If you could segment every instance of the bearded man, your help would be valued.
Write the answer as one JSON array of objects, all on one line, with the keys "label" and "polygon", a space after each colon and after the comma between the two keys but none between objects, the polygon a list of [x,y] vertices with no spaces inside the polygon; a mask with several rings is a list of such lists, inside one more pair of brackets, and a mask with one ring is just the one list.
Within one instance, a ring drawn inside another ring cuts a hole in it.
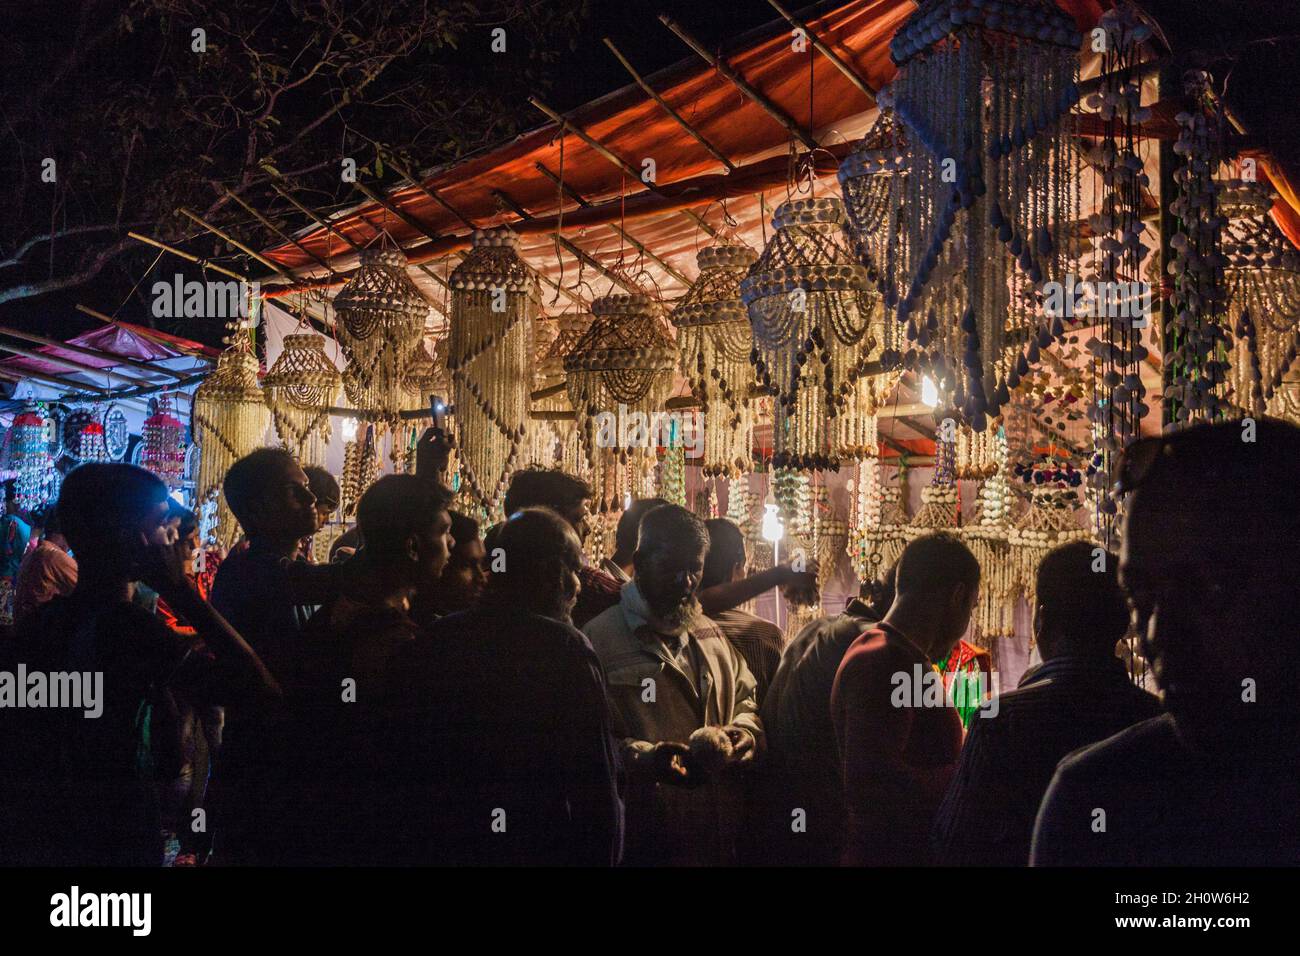
[{"label": "bearded man", "polygon": [[615,735],[622,740],[624,762],[629,771],[624,862],[633,865],[702,865],[735,863],[743,804],[742,773],[762,750],[765,740],[757,705],[755,677],[722,632],[701,613],[698,596],[710,539],[703,521],[681,506],[665,505],[648,512],[642,520],[633,560],[634,578],[621,588],[620,603],[589,621],[584,629],[606,673]]}]

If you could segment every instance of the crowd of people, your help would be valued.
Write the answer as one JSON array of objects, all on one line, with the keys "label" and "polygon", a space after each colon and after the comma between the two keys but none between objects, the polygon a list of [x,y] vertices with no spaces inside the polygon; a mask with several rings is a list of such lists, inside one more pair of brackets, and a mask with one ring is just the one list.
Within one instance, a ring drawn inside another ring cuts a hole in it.
[{"label": "crowd of people", "polygon": [[[982,705],[965,730],[937,666],[968,632],[982,568],[958,535],[941,531],[912,539],[897,562],[842,609],[787,636],[741,606],[774,587],[815,588],[818,568],[784,565],[752,574],[740,529],[655,498],[632,502],[619,519],[614,553],[597,566],[583,558],[592,489],[566,473],[528,468],[512,476],[501,522],[487,529],[452,508],[441,431],[426,433],[415,473],[380,477],[358,501],[355,527],[320,561],[312,540],[339,505],[338,483],[279,449],[258,449],[230,467],[222,491],[244,539],[224,557],[199,547],[197,518],[173,502],[162,480],[132,465],[88,463],[68,473],[51,513],[20,518],[11,493],[0,531],[7,571],[15,626],[0,637],[0,766],[0,864],[376,865],[381,864],[756,865],[1299,864],[1300,714],[1284,685],[1298,672],[1296,564],[1300,550],[1300,428],[1261,420],[1250,442],[1234,423],[1198,427],[1131,445],[1120,468],[1127,506],[1119,555],[1080,541],[1052,550],[1037,569],[1032,628],[1043,661]],[[33,703],[17,675],[103,675],[99,714]],[[1137,688],[1116,648],[1135,633],[1161,696]]]}]

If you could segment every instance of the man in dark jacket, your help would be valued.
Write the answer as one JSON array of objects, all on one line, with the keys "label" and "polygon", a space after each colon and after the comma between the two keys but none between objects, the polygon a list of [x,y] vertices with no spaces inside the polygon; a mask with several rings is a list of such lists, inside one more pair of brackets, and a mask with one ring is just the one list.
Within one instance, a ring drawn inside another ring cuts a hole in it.
[{"label": "man in dark jacket", "polygon": [[[770,745],[766,763],[760,770],[751,817],[757,837],[749,844],[754,851],[751,862],[773,865],[838,865],[841,857],[845,818],[841,773],[830,710],[830,700],[836,673],[850,643],[882,618],[894,600],[894,567],[890,567],[878,580],[863,582],[859,594],[840,614],[809,622],[785,649],[760,710]],[[794,809],[805,811],[803,828],[792,829]]]},{"label": "man in dark jacket", "polygon": [[1043,559],[1037,571],[1034,631],[1044,662],[1024,675],[1018,687],[986,704],[971,725],[955,778],[940,810],[935,830],[936,858],[948,864],[1018,866],[1027,865],[1035,817],[1058,761],[1073,751],[1104,739],[1159,713],[1159,700],[1134,685],[1114,650],[1127,629],[1128,613],[1117,579],[1118,558],[1084,540],[1057,547]]},{"label": "man in dark jacket", "polygon": [[402,802],[394,811],[399,862],[453,864],[613,865],[621,853],[622,807],[617,790],[617,764],[602,669],[586,638],[569,623],[582,567],[578,536],[564,519],[546,508],[525,508],[512,514],[492,543],[504,553],[505,570],[495,572],[478,608],[438,619],[415,642],[398,650],[390,674],[392,697],[388,785]]}]

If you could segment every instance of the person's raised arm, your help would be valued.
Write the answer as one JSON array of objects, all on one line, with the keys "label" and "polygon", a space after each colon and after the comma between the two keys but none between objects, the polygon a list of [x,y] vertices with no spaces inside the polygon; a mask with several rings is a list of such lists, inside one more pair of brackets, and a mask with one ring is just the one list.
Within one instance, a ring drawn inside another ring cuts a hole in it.
[{"label": "person's raised arm", "polygon": [[796,571],[789,562],[748,576],[737,581],[723,582],[700,591],[699,599],[704,615],[711,615],[734,608],[756,598],[774,587],[793,586],[799,589],[811,589],[816,587],[817,569],[813,562],[806,571]]}]

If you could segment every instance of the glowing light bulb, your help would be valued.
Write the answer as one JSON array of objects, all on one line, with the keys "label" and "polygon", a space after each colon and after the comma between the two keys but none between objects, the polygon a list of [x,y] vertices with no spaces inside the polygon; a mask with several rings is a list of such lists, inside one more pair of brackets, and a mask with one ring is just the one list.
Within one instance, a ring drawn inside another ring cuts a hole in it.
[{"label": "glowing light bulb", "polygon": [[937,407],[939,403],[939,394],[937,385],[928,375],[922,378],[921,395],[921,402],[931,408]]},{"label": "glowing light bulb", "polygon": [[342,434],[345,441],[352,441],[356,439],[358,428],[358,419],[351,417],[342,417],[341,428]]},{"label": "glowing light bulb", "polygon": [[632,505],[633,499],[630,492],[625,494],[623,502],[623,511],[629,510]]},{"label": "glowing light bulb", "polygon": [[784,537],[784,527],[778,511],[778,506],[774,503],[766,503],[764,507],[765,511],[762,519],[761,534],[764,540],[774,544]]}]

